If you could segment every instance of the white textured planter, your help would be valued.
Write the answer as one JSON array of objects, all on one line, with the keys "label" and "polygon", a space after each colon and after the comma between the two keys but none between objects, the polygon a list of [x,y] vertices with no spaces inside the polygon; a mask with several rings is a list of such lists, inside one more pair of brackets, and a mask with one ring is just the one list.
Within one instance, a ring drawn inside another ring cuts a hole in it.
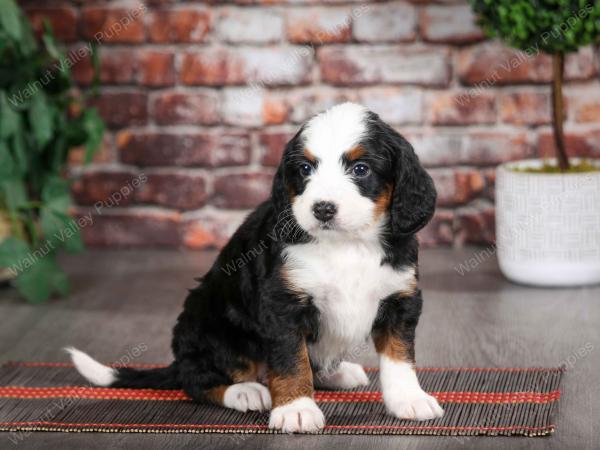
[{"label": "white textured planter", "polygon": [[541,160],[523,160],[498,166],[496,177],[496,232],[497,252],[500,269],[508,279],[521,283],[542,286],[573,286],[600,283],[600,172],[573,174],[544,174],[515,172],[509,169],[516,167],[538,167],[543,164]]}]

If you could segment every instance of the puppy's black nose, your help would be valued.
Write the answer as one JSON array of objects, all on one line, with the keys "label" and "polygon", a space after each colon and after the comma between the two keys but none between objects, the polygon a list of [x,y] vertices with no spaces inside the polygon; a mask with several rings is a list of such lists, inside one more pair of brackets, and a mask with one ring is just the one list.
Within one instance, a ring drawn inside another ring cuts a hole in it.
[{"label": "puppy's black nose", "polygon": [[330,202],[325,201],[321,201],[314,204],[312,209],[314,215],[319,221],[326,222],[330,220],[334,217],[337,212],[337,208],[335,204]]}]

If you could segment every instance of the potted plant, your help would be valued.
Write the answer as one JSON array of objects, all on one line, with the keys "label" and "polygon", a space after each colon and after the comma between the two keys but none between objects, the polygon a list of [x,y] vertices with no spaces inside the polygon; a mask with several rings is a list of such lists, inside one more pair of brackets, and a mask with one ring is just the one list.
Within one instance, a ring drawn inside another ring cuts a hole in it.
[{"label": "potted plant", "polygon": [[556,158],[548,160],[525,160],[504,164],[497,169],[496,184],[496,240],[499,265],[504,275],[513,281],[540,286],[568,286],[600,283],[600,166],[599,161],[569,158],[563,132],[564,111],[562,90],[565,54],[597,41],[600,31],[600,2],[589,0],[541,0],[534,2],[523,0],[471,0],[471,4],[485,32],[491,37],[499,37],[509,45],[522,50],[537,49],[551,56],[553,71],[551,84],[552,120]]},{"label": "potted plant", "polygon": [[68,290],[68,279],[54,259],[61,250],[77,251],[82,248],[78,225],[69,215],[71,200],[69,184],[65,176],[67,159],[70,149],[84,145],[88,162],[101,144],[104,126],[96,111],[85,107],[83,97],[75,92],[70,70],[72,55],[66,55],[56,41],[47,22],[39,44],[36,40],[27,18],[12,0],[0,0],[2,11],[0,22],[0,257],[1,279],[11,278],[22,295],[31,302],[41,302],[54,293],[66,294]]}]

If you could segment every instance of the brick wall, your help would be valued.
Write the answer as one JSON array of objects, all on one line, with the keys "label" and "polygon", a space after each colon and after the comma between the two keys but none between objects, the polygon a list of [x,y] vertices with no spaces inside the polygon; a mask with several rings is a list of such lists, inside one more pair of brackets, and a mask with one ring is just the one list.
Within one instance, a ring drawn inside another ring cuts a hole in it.
[{"label": "brick wall", "polygon": [[[95,245],[160,245],[202,248],[221,245],[251,208],[266,197],[284,143],[306,118],[345,99],[364,103],[407,136],[435,180],[440,197],[435,219],[419,236],[426,245],[492,242],[494,166],[500,162],[550,153],[552,149],[549,96],[550,61],[547,56],[520,53],[483,38],[465,1],[393,1],[385,2],[284,0],[223,2],[155,1],[146,3],[78,0],[23,2],[37,29],[43,16],[50,18],[59,37],[83,55],[74,59],[74,78],[83,86],[89,85],[93,74],[85,50],[86,40],[97,40],[102,53],[102,96],[95,102],[109,127],[103,147],[92,166],[81,169],[77,152],[72,159],[75,197],[79,214],[94,213],[94,225],[83,229],[86,242]],[[571,154],[600,156],[600,90],[598,62],[591,47],[567,58],[567,139]],[[134,189],[130,181],[143,176],[144,183]]]}]

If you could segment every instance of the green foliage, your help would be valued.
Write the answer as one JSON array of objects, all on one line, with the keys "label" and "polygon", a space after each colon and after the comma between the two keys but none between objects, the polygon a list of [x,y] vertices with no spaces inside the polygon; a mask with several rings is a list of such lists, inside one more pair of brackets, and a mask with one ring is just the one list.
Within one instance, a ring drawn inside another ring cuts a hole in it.
[{"label": "green foliage", "polygon": [[524,50],[533,49],[552,54],[574,52],[579,48],[595,42],[600,34],[600,2],[593,0],[470,0],[472,7],[479,18],[479,22],[488,36],[493,37],[499,37],[511,46]]},{"label": "green foliage", "polygon": [[85,146],[86,152],[85,160],[89,162],[101,143],[104,125],[96,111],[85,107],[85,98],[77,93],[69,70],[74,55],[67,55],[55,39],[48,22],[38,44],[25,16],[13,0],[0,0],[0,118],[0,222],[9,222],[10,237],[3,239],[0,235],[0,267],[10,268],[17,276],[15,284],[23,296],[31,302],[42,302],[55,293],[65,295],[68,291],[68,279],[54,259],[60,250],[77,251],[83,248],[78,228],[69,215],[71,200],[69,184],[63,176],[69,152],[74,146]]}]

